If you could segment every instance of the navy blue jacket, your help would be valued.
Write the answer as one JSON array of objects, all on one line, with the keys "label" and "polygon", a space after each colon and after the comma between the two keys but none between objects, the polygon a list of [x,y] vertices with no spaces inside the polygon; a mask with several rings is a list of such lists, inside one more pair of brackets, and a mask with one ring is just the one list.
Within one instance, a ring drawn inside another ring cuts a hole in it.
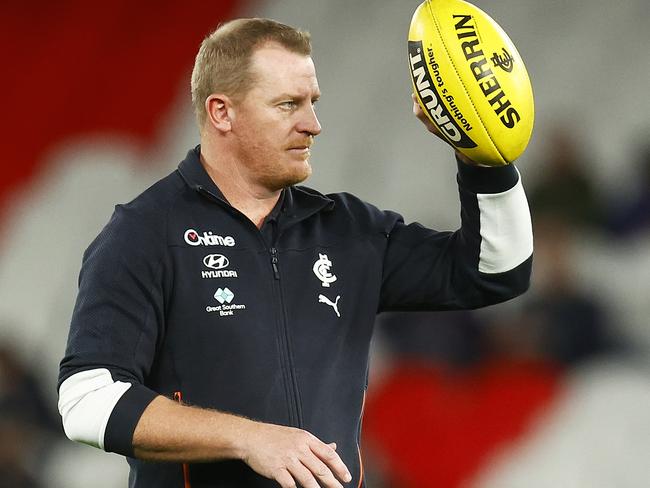
[{"label": "navy blue jacket", "polygon": [[[200,163],[198,147],[190,152],[177,170],[125,205],[118,205],[110,221],[85,252],[66,353],[61,363],[59,380],[61,404],[77,406],[79,419],[98,408],[83,407],[83,397],[67,393],[75,379],[100,370],[120,392],[99,400],[98,440],[75,438],[127,456],[131,467],[130,487],[183,487],[181,464],[144,462],[133,458],[132,435],[143,410],[157,394],[173,397],[178,391],[189,404],[240,414],[257,420],[307,429],[326,443],[337,442],[340,455],[354,477],[349,486],[359,487],[362,469],[358,447],[367,377],[369,345],[376,313],[391,310],[437,310],[477,308],[509,299],[528,289],[533,245],[514,243],[515,262],[480,265],[496,253],[484,242],[491,232],[481,227],[489,218],[491,196],[509,195],[520,179],[514,166],[484,169],[458,164],[462,227],[455,232],[440,232],[415,224],[406,225],[398,213],[382,211],[347,193],[324,195],[303,186],[289,187],[261,230],[225,200]],[[276,487],[276,483],[258,476],[241,461],[189,465],[192,488]]]}]

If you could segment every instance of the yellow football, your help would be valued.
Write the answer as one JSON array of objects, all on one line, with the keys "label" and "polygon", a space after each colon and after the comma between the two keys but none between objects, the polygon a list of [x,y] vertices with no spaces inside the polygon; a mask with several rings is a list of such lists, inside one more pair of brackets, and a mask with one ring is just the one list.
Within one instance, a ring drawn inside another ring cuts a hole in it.
[{"label": "yellow football", "polygon": [[531,137],[534,119],[534,104],[532,88],[526,68],[515,46],[500,26],[484,12],[475,6],[462,0],[427,0],[416,9],[411,22],[408,40],[409,65],[414,92],[420,105],[427,116],[439,129],[446,140],[459,151],[475,162],[495,166],[509,164],[523,153]]}]

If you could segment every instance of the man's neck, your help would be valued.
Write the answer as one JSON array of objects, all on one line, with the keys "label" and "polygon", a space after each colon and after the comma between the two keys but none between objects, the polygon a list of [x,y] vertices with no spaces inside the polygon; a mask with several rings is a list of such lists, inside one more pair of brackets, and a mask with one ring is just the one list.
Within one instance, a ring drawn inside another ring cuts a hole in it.
[{"label": "man's neck", "polygon": [[275,191],[269,191],[250,184],[237,170],[236,165],[223,161],[222,164],[217,164],[214,158],[209,154],[204,155],[202,150],[200,160],[206,171],[230,204],[245,215],[260,229],[266,218],[276,205],[281,194],[281,190]]}]

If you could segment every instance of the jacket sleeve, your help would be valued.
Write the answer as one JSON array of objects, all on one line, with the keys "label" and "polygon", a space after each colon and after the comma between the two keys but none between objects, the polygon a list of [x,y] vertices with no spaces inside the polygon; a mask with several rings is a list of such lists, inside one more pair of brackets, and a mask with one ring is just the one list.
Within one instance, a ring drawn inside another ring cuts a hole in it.
[{"label": "jacket sleeve", "polygon": [[151,368],[156,348],[164,326],[163,283],[165,271],[166,242],[163,233],[157,230],[161,227],[131,208],[118,206],[110,221],[85,252],[79,279],[79,290],[71,322],[66,352],[60,366],[59,379],[59,408],[66,434],[70,439],[132,457],[132,436],[138,421],[144,410],[157,394],[143,385]]},{"label": "jacket sleeve", "polygon": [[458,162],[458,179],[461,207],[461,228],[454,232],[440,232],[426,228],[416,223],[406,225],[399,219],[390,231],[385,255],[380,303],[380,311],[395,310],[438,310],[478,308],[510,299],[522,293],[528,288],[532,263],[533,239],[529,209],[518,171],[513,165],[491,168],[474,167]]}]

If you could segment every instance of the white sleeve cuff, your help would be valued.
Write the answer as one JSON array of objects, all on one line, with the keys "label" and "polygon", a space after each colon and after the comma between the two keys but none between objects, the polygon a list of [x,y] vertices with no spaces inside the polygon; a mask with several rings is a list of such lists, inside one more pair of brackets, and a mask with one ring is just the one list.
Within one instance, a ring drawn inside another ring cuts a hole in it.
[{"label": "white sleeve cuff", "polygon": [[63,420],[63,425],[65,433],[69,439],[104,449],[104,437],[107,424],[114,407],[122,396],[132,385],[124,382],[115,382],[107,368],[89,370],[77,373],[66,379],[60,386],[58,408]]},{"label": "white sleeve cuff", "polygon": [[533,251],[533,239],[531,219],[528,205],[520,177],[515,186],[504,192],[491,194],[477,194],[480,217],[480,226],[481,242],[479,258],[479,271],[483,273],[495,274],[505,272],[515,268],[531,256]]}]

